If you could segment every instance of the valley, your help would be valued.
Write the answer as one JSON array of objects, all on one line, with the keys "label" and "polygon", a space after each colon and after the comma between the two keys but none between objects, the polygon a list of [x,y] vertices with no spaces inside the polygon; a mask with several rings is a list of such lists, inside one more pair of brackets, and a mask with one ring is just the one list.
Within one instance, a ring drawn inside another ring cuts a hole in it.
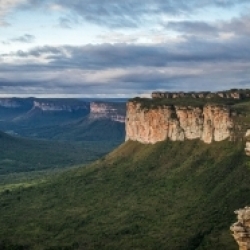
[{"label": "valley", "polygon": [[[93,122],[97,130],[99,125],[99,130],[105,129],[105,126],[101,125],[101,123],[108,124],[110,123],[113,127],[113,131],[117,140],[123,142],[125,134],[124,130],[125,108],[125,99],[118,99],[105,101],[89,99],[91,100],[73,99],[55,99],[17,98],[2,98],[0,101],[0,130],[15,135],[37,138],[48,139],[65,140],[77,141],[88,140],[92,141],[92,134],[88,135],[88,132],[91,128]],[[104,130],[101,135],[105,135]],[[100,135],[97,140],[101,140]],[[84,135],[81,136],[83,131]]]}]

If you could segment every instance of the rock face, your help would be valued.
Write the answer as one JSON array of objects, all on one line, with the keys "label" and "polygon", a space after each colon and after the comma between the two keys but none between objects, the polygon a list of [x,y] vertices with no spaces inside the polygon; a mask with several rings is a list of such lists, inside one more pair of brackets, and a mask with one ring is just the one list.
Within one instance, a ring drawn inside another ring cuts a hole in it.
[{"label": "rock face", "polygon": [[247,140],[246,145],[245,151],[247,156],[250,156],[250,142],[248,141]]},{"label": "rock face", "polygon": [[125,104],[121,103],[117,103],[99,102],[91,102],[90,105],[90,119],[101,119],[105,118],[109,119],[113,121],[124,123],[125,121],[126,110],[125,109]]},{"label": "rock face", "polygon": [[144,143],[151,143],[153,144],[157,142],[166,140],[177,141],[182,141],[186,139],[200,139],[206,143],[210,143],[213,141],[222,141],[230,136],[233,125],[233,121],[228,107],[220,105],[206,105],[202,108],[198,107],[164,106],[152,109],[142,108],[140,103],[132,102],[127,102],[126,131],[126,140],[138,141]]},{"label": "rock face", "polygon": [[244,207],[246,208],[242,209],[235,211],[236,212],[238,221],[231,226],[230,229],[233,233],[233,236],[239,246],[239,250],[250,250],[250,207]]},{"label": "rock face", "polygon": [[250,156],[250,129],[248,129],[245,136],[247,141],[246,140],[246,144],[245,151],[247,156]]},{"label": "rock face", "polygon": [[48,100],[47,102],[43,101],[34,101],[33,104],[33,109],[37,108],[43,111],[64,111],[71,112],[79,110],[87,110],[89,106],[84,103],[80,105],[79,104],[75,105],[71,105],[66,103],[55,103],[51,101],[49,102]]}]

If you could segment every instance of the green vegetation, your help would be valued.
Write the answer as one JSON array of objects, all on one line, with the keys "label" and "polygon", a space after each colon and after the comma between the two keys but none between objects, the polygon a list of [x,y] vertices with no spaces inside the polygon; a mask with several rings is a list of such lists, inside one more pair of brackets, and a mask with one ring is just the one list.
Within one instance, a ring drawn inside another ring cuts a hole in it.
[{"label": "green vegetation", "polygon": [[250,114],[250,101],[244,101],[246,102],[242,102],[234,105],[233,108],[234,110],[246,115],[249,114]]},{"label": "green vegetation", "polygon": [[113,142],[117,144],[116,142],[119,141],[120,143],[124,141],[125,135],[125,124],[123,123],[113,121],[109,119],[96,119],[91,120],[87,117],[75,122],[54,126],[44,127],[40,129],[34,128],[33,129],[29,128],[25,130],[18,131],[23,135],[28,137],[30,133],[36,138],[44,138],[53,140],[74,141],[82,141],[80,142],[92,141],[93,146],[95,141],[98,148],[98,144],[109,143]]},{"label": "green vegetation", "polygon": [[242,99],[242,100],[230,98],[231,99],[226,99],[218,97],[214,97],[209,99],[203,98],[199,98],[185,97],[173,99],[163,98],[157,98],[153,99],[143,98],[135,97],[137,98],[130,99],[130,101],[133,101],[141,104],[143,108],[156,108],[160,106],[170,106],[174,105],[183,106],[188,106],[201,107],[207,104],[208,104],[230,105],[231,106],[241,104],[244,106],[245,102],[247,104],[245,105],[249,104],[249,99]]},{"label": "green vegetation", "polygon": [[44,140],[34,140],[23,138],[13,137],[4,133],[0,132],[0,181],[1,179],[1,175],[4,175],[15,172],[26,172],[45,169],[67,167],[79,164],[90,163],[111,151],[114,148],[122,142],[113,140],[112,142],[105,141],[91,142],[86,141],[81,143],[48,141]]},{"label": "green vegetation", "polygon": [[129,141],[107,156],[89,166],[71,169],[50,178],[27,180],[26,185],[5,189],[1,188],[0,199],[0,248],[5,249],[136,249],[150,250],[154,249],[185,250],[237,250],[238,248],[229,231],[230,224],[235,221],[234,210],[250,204],[250,158],[244,155],[244,144],[240,142],[223,142],[206,145],[198,140],[181,142],[163,142],[152,145],[143,145],[139,143]]}]

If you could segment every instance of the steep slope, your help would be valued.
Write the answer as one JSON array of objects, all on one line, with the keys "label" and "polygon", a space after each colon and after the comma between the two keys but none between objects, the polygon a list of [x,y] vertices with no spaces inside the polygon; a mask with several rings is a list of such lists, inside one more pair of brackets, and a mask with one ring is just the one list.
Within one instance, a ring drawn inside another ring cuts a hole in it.
[{"label": "steep slope", "polygon": [[230,234],[229,227],[235,219],[233,211],[250,203],[250,158],[245,155],[244,150],[245,145],[241,142],[230,142],[226,141],[209,144],[196,140],[182,142],[165,141],[151,145],[143,145],[137,142],[128,141],[106,157],[86,168],[81,168],[68,171],[50,181],[27,188],[7,190],[0,194],[0,238],[2,242],[2,246],[11,249],[15,248],[46,249],[139,249],[150,250],[154,249],[185,250],[238,250],[237,245]]}]

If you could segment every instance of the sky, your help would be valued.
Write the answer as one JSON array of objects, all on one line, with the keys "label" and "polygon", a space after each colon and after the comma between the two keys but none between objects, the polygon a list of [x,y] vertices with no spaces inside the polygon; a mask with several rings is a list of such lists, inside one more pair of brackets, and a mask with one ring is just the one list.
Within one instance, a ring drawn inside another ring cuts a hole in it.
[{"label": "sky", "polygon": [[73,97],[124,97],[147,96],[153,91],[217,91],[235,88],[250,88],[250,0],[94,0],[0,0],[0,96]]}]

